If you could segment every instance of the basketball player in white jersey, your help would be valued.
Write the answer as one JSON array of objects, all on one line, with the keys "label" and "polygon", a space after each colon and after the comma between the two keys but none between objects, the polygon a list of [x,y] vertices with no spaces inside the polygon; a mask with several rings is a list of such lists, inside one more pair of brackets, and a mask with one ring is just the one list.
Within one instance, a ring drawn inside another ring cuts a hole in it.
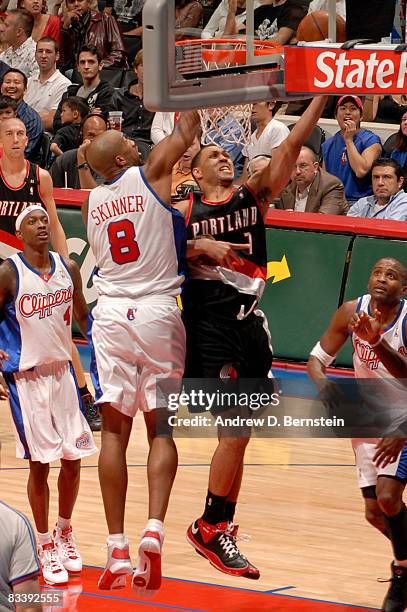
[{"label": "basketball player in white jersey", "polygon": [[[38,534],[40,558],[45,581],[51,584],[67,583],[69,573],[82,570],[82,562],[72,534],[71,517],[79,487],[81,458],[95,453],[96,449],[89,427],[81,411],[82,406],[71,364],[72,343],[71,336],[72,313],[86,337],[87,307],[82,291],[80,272],[75,262],[63,259],[58,253],[49,251],[50,223],[48,212],[41,205],[31,205],[23,210],[16,220],[16,235],[23,243],[24,249],[5,260],[0,267],[0,307],[2,311],[2,320],[0,324],[1,369],[8,388],[10,405],[16,433],[17,457],[29,459],[28,495]],[[58,521],[53,534],[49,532],[48,518],[49,510],[49,491],[47,481],[50,462],[61,460],[61,468],[58,481],[59,507]]]},{"label": "basketball player in white jersey", "polygon": [[[403,298],[407,291],[407,270],[399,261],[392,258],[383,258],[374,265],[368,283],[368,294],[343,304],[334,315],[329,327],[311,352],[308,364],[308,372],[321,391],[327,383],[326,368],[332,363],[351,332],[354,350],[353,357],[355,378],[382,378],[384,390],[398,398],[406,395],[405,379],[407,379],[407,303]],[[403,502],[402,497],[407,479],[407,446],[405,438],[362,439],[352,439],[359,483],[365,503],[365,514],[368,521],[391,540],[395,560],[392,564],[392,575],[391,584],[382,607],[385,612],[403,611],[407,606],[407,510]],[[395,431],[400,423],[394,423]],[[402,421],[407,419],[401,415]]]},{"label": "basketball player in white jersey", "polygon": [[139,154],[133,143],[117,131],[110,130],[94,139],[87,148],[86,157],[91,168],[106,179],[106,183],[93,190],[83,208],[88,240],[96,260],[97,272],[93,280],[98,292],[98,302],[93,312],[92,339],[95,351],[98,378],[95,382],[97,404],[102,412],[102,446],[99,461],[99,475],[109,535],[107,565],[99,581],[99,589],[124,588],[127,575],[132,572],[128,541],[124,533],[124,518],[127,483],[126,451],[134,417],[138,409],[143,411],[150,444],[148,464],[149,505],[148,520],[138,550],[139,556],[133,579],[133,588],[141,596],[148,596],[157,591],[161,583],[161,553],[164,535],[163,523],[177,466],[177,451],[171,436],[161,436],[156,424],[169,423],[166,404],[156,396],[156,380],[173,381],[176,391],[180,391],[185,359],[185,331],[176,301],[184,276],[183,261],[186,244],[185,224],[182,215],[170,206],[172,167],[193,142],[199,122],[198,112],[188,112],[181,116],[172,134],[155,146],[143,167],[139,166]]},{"label": "basketball player in white jersey", "polygon": [[[29,205],[34,203],[42,205],[49,214],[53,248],[63,257],[68,258],[68,249],[65,234],[58,217],[54,199],[52,179],[47,171],[25,159],[24,153],[28,140],[24,123],[19,118],[4,119],[0,124],[0,141],[3,147],[3,155],[0,160],[0,258],[4,258],[20,250],[20,245],[14,234],[16,217]],[[72,359],[81,393],[85,406],[88,421],[94,431],[100,430],[101,425],[100,418],[93,405],[93,400],[86,385],[86,380],[76,347],[72,342]]]}]

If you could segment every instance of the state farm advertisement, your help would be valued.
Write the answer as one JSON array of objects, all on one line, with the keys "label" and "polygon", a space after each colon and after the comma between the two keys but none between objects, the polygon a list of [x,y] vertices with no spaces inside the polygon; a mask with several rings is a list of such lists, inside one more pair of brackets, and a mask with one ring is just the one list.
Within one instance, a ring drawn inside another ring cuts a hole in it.
[{"label": "state farm advertisement", "polygon": [[345,89],[347,93],[360,94],[379,93],[377,94],[394,93],[406,94],[407,90],[407,52],[396,53],[392,50],[383,50],[376,48],[345,50],[329,47],[285,47],[286,93],[310,93],[343,94]]}]

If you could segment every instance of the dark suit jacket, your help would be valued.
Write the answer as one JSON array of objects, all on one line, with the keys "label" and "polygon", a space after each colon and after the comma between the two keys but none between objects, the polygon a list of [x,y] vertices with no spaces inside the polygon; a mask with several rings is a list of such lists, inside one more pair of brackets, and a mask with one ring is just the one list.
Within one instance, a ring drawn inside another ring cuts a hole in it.
[{"label": "dark suit jacket", "polygon": [[[322,169],[320,169],[316,175],[314,180],[310,187],[305,212],[316,212],[328,214],[346,214],[349,207],[344,194],[344,188],[342,183],[338,178]],[[296,184],[292,180],[287,187],[280,193],[280,204],[278,207],[284,209],[295,209],[295,202]]]}]

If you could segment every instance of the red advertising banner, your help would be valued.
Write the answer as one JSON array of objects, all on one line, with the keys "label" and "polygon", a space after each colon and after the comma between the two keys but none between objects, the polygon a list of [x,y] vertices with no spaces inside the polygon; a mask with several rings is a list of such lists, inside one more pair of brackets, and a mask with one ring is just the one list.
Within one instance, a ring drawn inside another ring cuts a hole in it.
[{"label": "red advertising banner", "polygon": [[352,94],[405,94],[407,90],[407,52],[396,53],[392,50],[383,50],[378,47],[374,48],[344,50],[332,47],[300,47],[284,47],[285,55],[285,69],[286,89],[287,93],[291,93]]}]

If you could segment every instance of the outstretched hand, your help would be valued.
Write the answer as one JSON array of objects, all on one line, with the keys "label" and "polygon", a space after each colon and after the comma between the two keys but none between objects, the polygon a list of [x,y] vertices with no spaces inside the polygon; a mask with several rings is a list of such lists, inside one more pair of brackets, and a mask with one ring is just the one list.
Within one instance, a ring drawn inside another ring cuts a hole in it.
[{"label": "outstretched hand", "polygon": [[381,331],[383,326],[382,321],[382,313],[377,309],[375,309],[372,318],[365,312],[354,313],[349,322],[349,330],[357,335],[361,339],[366,341],[370,344],[374,344],[379,340]]},{"label": "outstretched hand", "polygon": [[386,467],[390,463],[394,463],[397,459],[400,452],[403,448],[407,440],[406,438],[382,438],[376,445],[376,452],[373,458],[373,461],[377,467],[382,468]]}]

